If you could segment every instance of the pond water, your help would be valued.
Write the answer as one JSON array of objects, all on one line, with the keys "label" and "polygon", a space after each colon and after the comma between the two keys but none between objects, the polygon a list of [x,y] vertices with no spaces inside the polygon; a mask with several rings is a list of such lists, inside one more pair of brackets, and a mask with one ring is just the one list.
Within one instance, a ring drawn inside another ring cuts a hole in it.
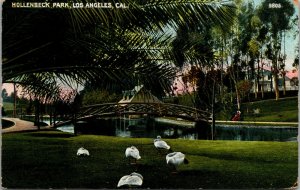
[{"label": "pond water", "polygon": [[[161,122],[153,120],[137,119],[99,119],[90,122],[80,121],[76,124],[76,130],[77,134],[89,134],[104,135],[124,137],[138,137],[155,138],[158,134],[164,138],[178,138],[196,140],[198,139],[198,134],[195,128],[190,125],[176,124]],[[283,126],[278,127],[274,126],[236,126],[216,125],[214,140],[229,140],[252,141],[287,141],[294,140],[297,135],[298,131],[297,127]],[[69,124],[57,128],[66,132],[74,133],[74,124]]]}]

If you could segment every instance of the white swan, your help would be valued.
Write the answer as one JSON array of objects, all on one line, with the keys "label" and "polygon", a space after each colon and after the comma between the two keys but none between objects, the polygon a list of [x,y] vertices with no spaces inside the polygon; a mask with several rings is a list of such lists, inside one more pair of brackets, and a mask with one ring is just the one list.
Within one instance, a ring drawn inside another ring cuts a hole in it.
[{"label": "white swan", "polygon": [[185,154],[184,154],[180,152],[173,152],[166,155],[166,160],[167,164],[172,165],[174,166],[176,171],[177,171],[176,166],[177,166],[183,163],[186,164],[188,164],[189,163],[187,159],[185,158]]},{"label": "white swan", "polygon": [[80,148],[79,148],[77,152],[77,156],[89,156],[90,155],[88,150],[82,147]]},{"label": "white swan", "polygon": [[139,153],[139,151],[135,146],[131,146],[131,147],[126,148],[125,154],[126,158],[132,158],[135,160],[135,164],[137,160],[141,159],[141,157]]},{"label": "white swan", "polygon": [[120,187],[125,185],[130,187],[135,186],[141,186],[143,182],[143,176],[141,174],[134,172],[129,175],[126,175],[122,177],[121,178],[118,183],[117,187]]},{"label": "white swan", "polygon": [[170,150],[170,146],[164,141],[162,140],[160,136],[156,136],[158,137],[154,140],[154,146],[158,149]]}]

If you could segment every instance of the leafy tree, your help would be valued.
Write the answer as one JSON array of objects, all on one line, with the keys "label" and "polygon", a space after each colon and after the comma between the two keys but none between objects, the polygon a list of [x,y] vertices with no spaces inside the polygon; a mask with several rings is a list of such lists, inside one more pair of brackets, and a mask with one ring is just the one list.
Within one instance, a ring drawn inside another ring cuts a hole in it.
[{"label": "leafy tree", "polygon": [[198,66],[202,68],[213,65],[214,54],[213,49],[213,42],[211,34],[211,26],[208,26],[200,28],[196,27],[198,25],[194,24],[197,25],[193,27],[189,27],[185,25],[179,27],[176,33],[176,37],[174,41],[172,41],[172,47],[175,57],[175,63],[180,67],[187,65]]},{"label": "leafy tree", "polygon": [[266,54],[267,58],[272,61],[272,74],[274,78],[274,82],[276,99],[277,101],[279,99],[278,76],[279,72],[279,68],[278,61],[280,58],[280,54],[282,34],[284,31],[290,29],[291,23],[291,18],[294,14],[294,6],[290,1],[286,0],[280,0],[275,3],[280,4],[280,9],[270,7],[274,1],[270,0],[265,0],[262,4],[259,10],[258,14],[262,22],[268,29],[270,39],[267,48]]},{"label": "leafy tree", "polygon": [[[245,79],[246,74],[243,70],[242,72],[242,66],[241,66],[237,64],[233,64],[233,66],[228,67],[225,75],[225,79],[224,82],[227,87],[229,92],[231,92],[235,91],[235,94],[237,107],[236,109],[240,110],[241,108],[241,94],[239,90],[239,85],[238,87],[239,82]],[[239,60],[236,56],[236,60],[234,60],[234,62],[239,61]]]},{"label": "leafy tree", "polygon": [[[259,30],[258,34],[256,38],[260,43],[260,61],[258,61],[257,79],[258,83],[258,89],[262,89],[261,90],[261,94],[262,100],[264,97],[264,80],[263,73],[261,75],[260,67],[261,68],[263,69],[263,51],[264,46],[265,42],[267,39],[267,35],[268,31],[266,27],[267,26],[262,25]],[[259,79],[262,78],[262,83],[261,88],[259,88]],[[259,62],[261,62],[261,65],[259,65]],[[261,22],[260,24],[262,24]],[[262,73],[263,71],[262,69]]]},{"label": "leafy tree", "polygon": [[293,65],[294,67],[298,67],[299,65],[299,55],[295,57],[297,58],[294,59]]},{"label": "leafy tree", "polygon": [[212,107],[212,103],[214,99],[219,99],[220,101],[220,97],[216,98],[217,96],[218,95],[213,96],[213,94],[217,92],[217,87],[220,86],[221,82],[221,70],[209,70],[206,74],[206,76],[203,72],[199,72],[199,76],[197,82],[197,98],[196,100],[197,104],[196,104],[198,108],[200,108],[204,110],[210,110]]},{"label": "leafy tree", "polygon": [[4,89],[2,89],[2,94],[1,94],[3,101],[7,101],[8,95],[7,91],[4,87]]},{"label": "leafy tree", "polygon": [[114,93],[109,93],[108,91],[99,89],[95,89],[97,90],[85,91],[83,93],[82,104],[85,105],[99,104],[103,103],[118,102],[120,99],[121,101],[122,96],[118,95]]},{"label": "leafy tree", "polygon": [[[233,101],[235,93],[237,104],[237,109],[240,109],[241,100],[237,85],[240,80],[244,80],[245,77],[252,78],[254,77],[254,69],[255,57],[253,57],[257,55],[257,43],[254,38],[255,27],[253,27],[257,25],[257,20],[255,17],[255,9],[254,4],[250,2],[236,1],[237,8],[236,13],[236,18],[233,24],[226,33],[222,34],[223,42],[217,44],[221,47],[221,53],[219,53],[221,64],[227,63],[227,67],[226,72],[222,78],[223,83],[225,84],[230,95],[230,100]],[[249,53],[251,49],[252,53]],[[245,70],[248,73],[244,73]],[[223,95],[222,97],[228,97]],[[218,34],[218,32],[215,33]],[[226,100],[223,101],[226,102]]]},{"label": "leafy tree", "polygon": [[249,98],[249,94],[253,84],[252,83],[251,81],[247,80],[243,80],[239,81],[237,85],[239,93],[241,96],[241,98],[244,98],[248,96]]}]

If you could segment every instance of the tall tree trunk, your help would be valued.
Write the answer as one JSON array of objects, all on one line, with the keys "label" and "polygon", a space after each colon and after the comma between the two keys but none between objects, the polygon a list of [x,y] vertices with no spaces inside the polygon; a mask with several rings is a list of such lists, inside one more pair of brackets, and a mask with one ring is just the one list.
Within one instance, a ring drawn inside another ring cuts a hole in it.
[{"label": "tall tree trunk", "polygon": [[278,81],[278,74],[274,74],[274,82],[275,92],[276,100],[280,99],[279,98],[279,94]]},{"label": "tall tree trunk", "polygon": [[270,78],[271,79],[270,84],[270,91],[273,92],[273,76],[274,78],[273,73],[274,69],[272,65],[271,67]]},{"label": "tall tree trunk", "polygon": [[[278,81],[279,83],[278,78],[279,80],[278,74],[278,72],[279,74],[277,65],[277,61],[278,60],[273,60],[273,77],[270,79],[274,79],[274,85],[275,99],[278,100],[279,98],[279,92]],[[276,58],[277,59],[277,55]]]},{"label": "tall tree trunk", "polygon": [[14,98],[13,96],[14,100],[14,104],[13,113],[13,117],[16,118],[16,117],[17,113],[16,115],[17,110],[16,109],[16,105],[17,101],[16,100],[17,94],[16,87],[16,83],[13,83],[14,91]]},{"label": "tall tree trunk", "polygon": [[285,52],[285,31],[283,31],[283,41],[284,45],[283,43],[284,48],[283,59],[283,74],[282,72],[283,76],[283,88],[284,86],[283,92],[284,97],[286,94],[286,90],[285,77],[286,73],[285,72],[285,61],[286,57]]},{"label": "tall tree trunk", "polygon": [[212,113],[212,123],[211,136],[211,140],[214,140],[215,132],[215,81],[214,79],[213,85],[212,100],[212,111],[211,109]]},{"label": "tall tree trunk", "polygon": [[[227,36],[223,35],[222,49],[222,53],[221,68],[221,78],[220,93],[221,97],[223,97],[223,91],[224,87],[223,82],[223,75],[224,59],[224,47],[226,43],[226,37]],[[223,98],[221,98],[222,103],[223,102]]]},{"label": "tall tree trunk", "polygon": [[232,72],[230,72],[230,76],[234,84],[233,84],[235,88],[236,97],[237,101],[236,104],[237,102],[237,108],[239,111],[241,106],[240,105],[241,100],[240,99],[240,95],[237,83],[239,82],[237,81],[238,75],[238,71],[237,74],[237,78],[236,78],[234,73]]},{"label": "tall tree trunk", "polygon": [[258,92],[257,94],[258,88],[258,81],[257,83],[258,79],[257,78],[259,77],[256,77],[254,81],[254,87],[255,99],[259,98],[258,97]]},{"label": "tall tree trunk", "polygon": [[[261,93],[261,89],[260,78],[260,66],[259,62],[261,61],[259,57],[258,59],[257,66],[257,76],[256,74],[257,86],[258,94]],[[256,99],[258,98],[257,96]]]},{"label": "tall tree trunk", "polygon": [[[279,95],[278,78],[279,80],[278,73],[279,75],[278,62],[278,55],[280,50],[275,48],[274,46],[275,52],[274,57],[272,61],[273,69],[273,73],[272,73],[274,77],[273,76],[274,80],[274,83],[275,99],[278,100],[280,95]],[[277,39],[275,39],[275,44],[274,42],[275,46],[277,43]]]},{"label": "tall tree trunk", "polygon": [[274,81],[275,99],[278,100],[280,95],[279,94],[278,79],[279,79],[278,75],[279,73],[278,64],[278,60],[280,51],[280,47],[279,50],[276,46],[282,47],[281,46],[281,42],[279,46],[278,44],[278,35],[274,35],[276,36],[274,40],[273,48],[275,52],[273,56],[272,63],[273,69]]},{"label": "tall tree trunk", "polygon": [[264,75],[263,60],[262,54],[262,50],[261,48],[260,57],[261,66],[262,70],[261,68],[262,73],[261,77],[262,75],[261,93],[261,98],[264,99]]},{"label": "tall tree trunk", "polygon": [[263,100],[264,98],[264,84],[265,86],[264,79],[264,71],[262,68],[262,79],[261,92],[261,96]]},{"label": "tall tree trunk", "polygon": [[38,130],[40,130],[40,104],[38,100],[39,99],[35,99],[35,118],[34,125],[38,127]]},{"label": "tall tree trunk", "polygon": [[283,77],[283,88],[284,86],[283,92],[283,96],[287,95],[286,94],[286,88],[285,81],[286,83],[285,78],[285,72],[284,70]]},{"label": "tall tree trunk", "polygon": [[236,80],[235,82],[235,89],[236,93],[237,105],[237,110],[240,110],[241,108],[240,101],[241,103],[239,89],[238,88]]}]

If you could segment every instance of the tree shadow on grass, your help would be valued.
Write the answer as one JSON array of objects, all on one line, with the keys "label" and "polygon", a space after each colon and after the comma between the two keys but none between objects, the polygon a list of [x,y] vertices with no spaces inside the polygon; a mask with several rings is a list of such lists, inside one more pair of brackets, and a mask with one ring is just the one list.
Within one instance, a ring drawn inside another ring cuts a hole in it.
[{"label": "tree shadow on grass", "polygon": [[[175,175],[177,181],[179,186],[174,188],[190,188],[192,189],[197,188],[201,188],[205,189],[210,188],[208,189],[224,188],[228,188],[227,184],[222,184],[222,182],[226,177],[221,173],[215,171],[201,170],[186,170],[184,171],[179,171],[179,173]],[[183,185],[186,184],[186,186],[185,187],[181,186]]]},{"label": "tree shadow on grass", "polygon": [[[271,184],[272,179],[261,179],[257,176],[253,176],[247,173],[243,173],[231,171],[225,171],[199,170],[184,170],[173,176],[174,183],[172,188],[183,188],[192,189],[196,188],[211,189],[241,189],[264,188],[272,188],[276,187],[274,180]],[[173,178],[170,175],[169,178]],[[175,184],[176,181],[176,186]]]},{"label": "tree shadow on grass", "polygon": [[[200,189],[198,188],[205,189],[226,189],[245,188],[250,187],[251,189],[251,185],[243,179],[240,180],[231,174],[221,173],[216,171],[200,170],[184,170],[186,171],[179,170],[178,173],[173,173],[169,170],[165,172],[154,172],[146,174],[143,187],[148,188],[152,188],[159,189],[163,188],[170,189]],[[155,179],[154,177],[150,175],[156,175]],[[155,183],[152,181],[155,180]]]},{"label": "tree shadow on grass", "polygon": [[36,131],[38,132],[34,132],[26,134],[26,135],[35,137],[39,137],[54,138],[67,138],[74,137],[75,135],[70,133],[58,132],[54,131],[44,132]]}]

